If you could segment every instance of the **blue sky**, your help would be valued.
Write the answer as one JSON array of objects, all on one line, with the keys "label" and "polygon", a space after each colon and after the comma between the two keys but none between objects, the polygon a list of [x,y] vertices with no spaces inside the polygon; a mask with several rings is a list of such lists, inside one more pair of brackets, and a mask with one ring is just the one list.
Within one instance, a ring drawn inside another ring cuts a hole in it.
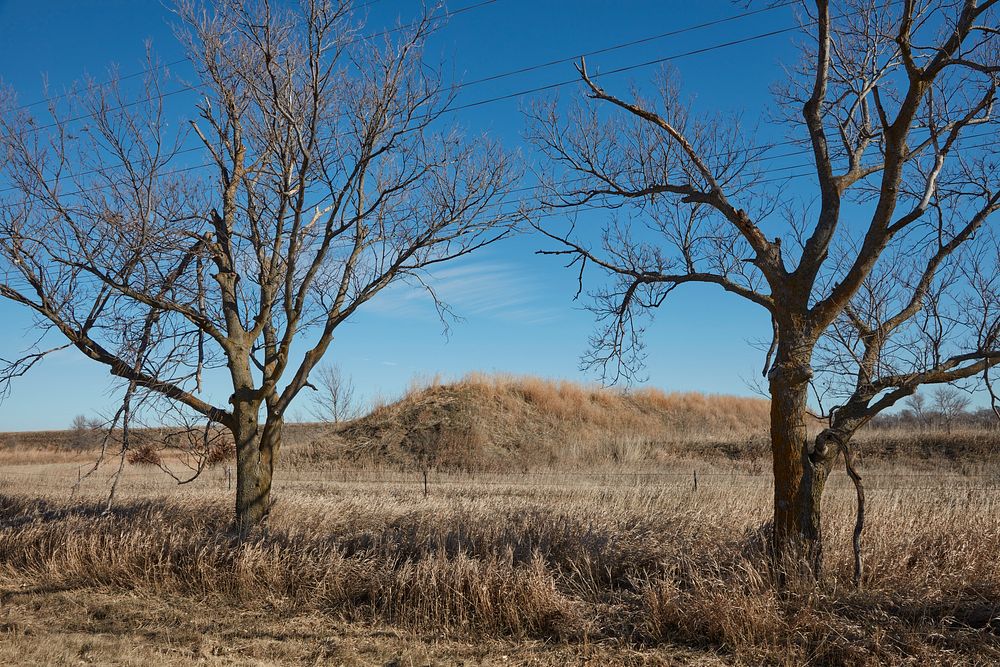
[{"label": "blue sky", "polygon": [[[362,395],[392,397],[406,388],[415,377],[455,377],[477,370],[587,380],[596,378],[578,367],[593,326],[592,316],[572,300],[576,277],[556,258],[534,255],[535,250],[553,247],[542,239],[525,235],[437,272],[438,290],[463,319],[452,324],[446,338],[428,299],[404,286],[383,295],[339,331],[328,359],[352,376]],[[441,59],[460,79],[471,80],[740,13],[743,5],[728,1],[582,0],[500,0],[453,17],[430,44],[429,57]],[[183,56],[170,31],[170,13],[158,2],[142,0],[50,0],[46,2],[0,0],[0,77],[18,91],[21,103],[42,99],[43,76],[55,93],[88,72],[98,78],[114,63],[126,74],[142,69],[146,39],[165,62]],[[770,326],[763,310],[712,287],[677,289],[648,332],[648,383],[665,389],[750,394],[746,379],[759,374],[762,354],[748,342],[769,336]],[[680,59],[673,63],[699,110],[742,111],[749,126],[766,118],[773,105],[767,86],[783,76],[782,64],[795,61],[794,32]],[[114,387],[104,369],[71,350],[54,356],[16,383],[12,396],[0,405],[0,431],[66,427],[75,414],[94,414],[111,406]],[[621,67],[794,25],[791,9],[780,8],[759,15],[592,57],[588,62],[591,70]],[[531,95],[458,111],[455,119],[471,132],[488,132],[512,148],[523,145],[524,118],[520,110]],[[574,78],[572,66],[566,63],[462,89],[458,105]],[[0,357],[14,354],[34,341],[30,318],[9,303],[0,302]],[[411,0],[380,0],[367,8],[369,30],[378,30],[414,15],[419,5]],[[657,67],[646,67],[601,79],[606,88],[627,93],[630,83],[649,85]],[[582,93],[576,83],[541,95],[568,100]],[[220,405],[226,402],[222,384],[208,388]],[[453,0],[451,10],[476,3]],[[183,111],[185,99],[171,102]]]}]

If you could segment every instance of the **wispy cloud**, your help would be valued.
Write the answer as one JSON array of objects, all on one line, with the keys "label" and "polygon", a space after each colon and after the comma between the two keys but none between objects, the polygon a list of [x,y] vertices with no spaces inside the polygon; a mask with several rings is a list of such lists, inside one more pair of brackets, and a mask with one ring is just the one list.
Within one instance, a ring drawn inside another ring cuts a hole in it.
[{"label": "wispy cloud", "polygon": [[[445,267],[432,273],[426,281],[444,303],[460,317],[483,317],[529,324],[538,324],[551,321],[556,317],[540,303],[538,285],[519,267],[502,261],[478,261]],[[409,318],[432,318],[436,316],[432,299],[425,288],[417,283],[394,286],[372,302],[371,307],[381,314]]]}]

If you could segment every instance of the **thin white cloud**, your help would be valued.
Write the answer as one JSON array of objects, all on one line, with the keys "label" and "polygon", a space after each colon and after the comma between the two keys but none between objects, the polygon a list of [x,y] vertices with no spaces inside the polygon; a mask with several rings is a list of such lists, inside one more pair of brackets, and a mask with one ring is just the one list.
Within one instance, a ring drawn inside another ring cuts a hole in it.
[{"label": "thin white cloud", "polygon": [[[434,272],[427,281],[441,299],[460,317],[476,316],[530,324],[538,324],[551,321],[556,318],[548,308],[544,308],[538,296],[538,287],[523,269],[512,264],[498,261],[481,261],[448,266]],[[407,318],[432,318],[436,315],[431,297],[423,287],[417,284],[405,284],[390,289],[371,302],[371,308],[381,314]]]}]

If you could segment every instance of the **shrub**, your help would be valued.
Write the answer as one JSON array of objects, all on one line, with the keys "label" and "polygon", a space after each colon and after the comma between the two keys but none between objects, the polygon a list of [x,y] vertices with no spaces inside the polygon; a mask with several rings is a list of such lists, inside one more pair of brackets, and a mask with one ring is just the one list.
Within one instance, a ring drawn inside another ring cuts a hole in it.
[{"label": "shrub", "polygon": [[128,462],[133,465],[148,465],[157,466],[161,465],[161,458],[157,449],[150,442],[144,442],[130,449],[126,457]]}]

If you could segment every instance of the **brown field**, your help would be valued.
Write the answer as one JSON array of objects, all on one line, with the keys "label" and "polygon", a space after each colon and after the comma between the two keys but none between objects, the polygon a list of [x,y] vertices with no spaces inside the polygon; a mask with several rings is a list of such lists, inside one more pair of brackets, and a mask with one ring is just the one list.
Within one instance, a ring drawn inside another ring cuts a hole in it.
[{"label": "brown field", "polygon": [[[1000,664],[999,473],[996,432],[942,434],[870,433],[861,445],[869,494],[863,589],[853,588],[850,534],[853,524],[853,490],[842,473],[836,473],[827,496],[826,569],[818,586],[778,594],[764,553],[771,489],[762,447],[767,404],[749,399],[621,393],[534,381],[472,377],[460,384],[431,386],[344,427],[292,427],[275,484],[277,502],[266,527],[242,542],[228,532],[231,499],[223,466],[213,467],[194,483],[180,487],[153,466],[126,466],[114,507],[104,512],[111,463],[73,488],[93,452],[71,453],[24,434],[8,435],[0,454],[0,662],[7,664],[661,665]],[[422,468],[430,467],[425,495]]]}]

